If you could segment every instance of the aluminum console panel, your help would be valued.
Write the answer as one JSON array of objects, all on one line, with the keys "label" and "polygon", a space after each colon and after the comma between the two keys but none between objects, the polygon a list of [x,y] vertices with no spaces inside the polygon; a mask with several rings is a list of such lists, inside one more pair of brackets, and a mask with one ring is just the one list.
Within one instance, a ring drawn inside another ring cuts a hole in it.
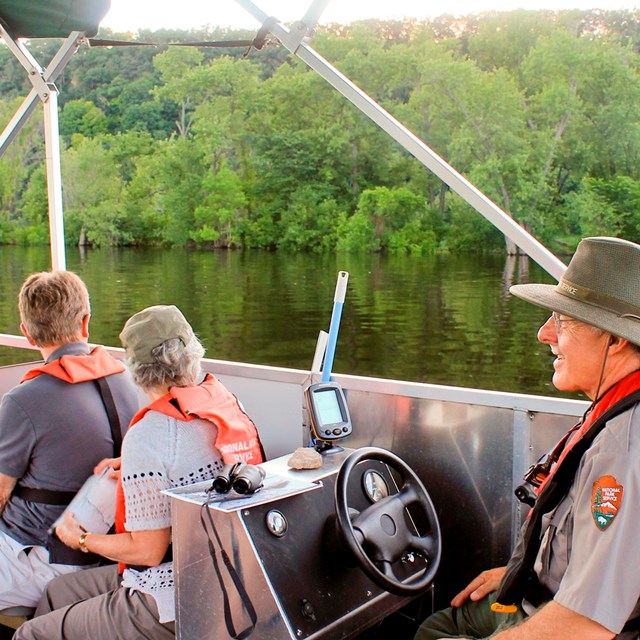
[{"label": "aluminum console panel", "polygon": [[[302,472],[302,478],[321,481],[321,488],[228,513],[206,507],[211,514],[223,546],[249,594],[258,618],[251,640],[319,639],[334,640],[351,638],[407,603],[408,599],[390,595],[371,582],[359,568],[351,567],[335,545],[327,546],[327,529],[333,527],[334,501],[334,484],[344,453],[325,457],[326,465],[321,470]],[[174,558],[177,590],[177,636],[179,640],[220,640],[230,637],[225,620],[222,592],[209,552],[209,542],[201,521],[203,500],[194,499],[191,488],[169,490],[172,500]],[[251,624],[227,571],[222,568],[225,587],[230,595],[231,609],[236,632]],[[288,522],[287,534],[279,538],[268,531],[265,523],[267,513],[276,508]],[[364,508],[361,479],[356,476],[349,504],[358,509]],[[281,459],[264,464],[268,473],[289,474]],[[400,567],[397,576],[410,575],[421,568],[414,566]],[[220,566],[224,567],[216,544]],[[380,465],[376,460],[365,464]]]}]

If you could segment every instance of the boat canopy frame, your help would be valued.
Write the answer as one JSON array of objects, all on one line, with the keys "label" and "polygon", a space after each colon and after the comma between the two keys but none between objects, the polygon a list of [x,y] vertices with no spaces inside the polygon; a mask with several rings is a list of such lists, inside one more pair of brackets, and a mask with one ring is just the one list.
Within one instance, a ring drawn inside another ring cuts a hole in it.
[{"label": "boat canopy frame", "polygon": [[41,66],[21,39],[14,38],[0,23],[0,36],[11,53],[23,67],[32,86],[30,91],[0,135],[0,157],[2,157],[11,143],[31,117],[40,103],[43,105],[45,154],[47,182],[50,241],[52,269],[66,269],[64,234],[64,228],[58,111],[58,90],[55,84],[56,80],[87,36],[84,32],[72,31],[65,39],[46,69]]},{"label": "boat canopy frame", "polygon": [[[55,81],[79,47],[87,38],[97,33],[100,22],[110,7],[110,0],[0,0],[0,36],[11,53],[23,67],[32,86],[30,91],[0,135],[0,158],[4,155],[8,147],[31,117],[40,102],[43,106],[45,152],[48,198],[49,223],[52,269],[66,269],[66,262],[64,244],[63,206],[58,115],[58,91]],[[30,52],[24,40],[35,38],[64,38],[63,43],[45,70]]]},{"label": "boat canopy frame", "polygon": [[[401,146],[504,234],[506,238],[535,261],[553,277],[559,281],[567,266],[533,236],[418,137],[313,49],[308,43],[315,33],[317,23],[330,0],[313,0],[300,21],[293,23],[289,29],[263,11],[251,0],[235,0],[267,30],[289,51],[320,76]],[[58,93],[55,80],[87,36],[88,31],[72,31],[66,38],[57,54],[46,69],[42,68],[27,49],[26,45],[6,29],[7,20],[3,13],[6,7],[15,8],[15,0],[0,0],[0,36],[24,68],[32,85],[32,89],[0,136],[0,157],[32,114],[39,100],[44,106],[46,161],[52,269],[66,269],[64,241],[62,186],[58,121]],[[109,0],[85,0],[79,3],[99,22],[101,14],[109,4]],[[70,0],[41,0],[39,4],[49,8]]]}]

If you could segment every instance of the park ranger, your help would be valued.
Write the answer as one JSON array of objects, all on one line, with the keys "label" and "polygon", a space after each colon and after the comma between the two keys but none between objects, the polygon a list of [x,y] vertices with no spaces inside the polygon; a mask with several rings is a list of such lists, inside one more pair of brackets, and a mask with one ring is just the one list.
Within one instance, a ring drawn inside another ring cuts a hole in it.
[{"label": "park ranger", "polygon": [[529,471],[519,492],[526,500],[531,493],[535,501],[507,567],[485,570],[452,600],[451,607],[428,618],[419,629],[415,640],[434,640],[442,638],[494,638],[500,640],[601,640],[638,638],[640,623],[640,536],[637,531],[640,505],[640,359],[640,246],[624,239],[584,238],[558,285],[526,284],[512,286],[511,293],[553,313],[538,331],[538,339],[549,346],[554,356],[553,385],[561,391],[582,392],[593,402],[578,424]]}]

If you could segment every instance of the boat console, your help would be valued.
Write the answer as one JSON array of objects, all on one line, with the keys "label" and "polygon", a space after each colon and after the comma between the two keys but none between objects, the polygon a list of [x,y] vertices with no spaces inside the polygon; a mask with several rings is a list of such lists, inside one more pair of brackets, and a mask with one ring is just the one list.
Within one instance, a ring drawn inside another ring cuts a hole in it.
[{"label": "boat console", "polygon": [[174,565],[177,589],[177,637],[182,640],[220,639],[233,637],[251,629],[250,638],[260,640],[353,638],[430,588],[439,564],[441,548],[439,524],[430,497],[413,471],[398,456],[383,449],[369,447],[357,450],[330,450],[322,455],[322,467],[298,472],[287,468],[288,455],[260,465],[266,473],[263,489],[253,495],[215,494],[207,482],[168,491],[172,499]]}]

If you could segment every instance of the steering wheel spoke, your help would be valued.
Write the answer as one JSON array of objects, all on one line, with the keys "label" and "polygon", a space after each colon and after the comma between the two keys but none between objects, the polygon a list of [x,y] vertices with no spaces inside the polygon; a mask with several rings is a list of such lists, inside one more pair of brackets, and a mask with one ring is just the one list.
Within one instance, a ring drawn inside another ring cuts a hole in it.
[{"label": "steering wheel spoke", "polygon": [[393,570],[393,566],[389,561],[385,561],[375,563],[375,566],[381,570],[384,575],[388,578],[392,580],[397,580],[397,579]]},{"label": "steering wheel spoke", "polygon": [[412,550],[428,560],[434,558],[439,551],[439,540],[431,534],[420,536],[412,536],[411,545]]},{"label": "steering wheel spoke", "polygon": [[[361,568],[373,581],[386,590],[400,596],[415,595],[423,591],[431,584],[439,565],[441,550],[440,530],[436,513],[428,493],[415,473],[397,455],[385,450],[371,447],[356,451],[347,458],[340,469],[336,483],[335,503],[337,520],[344,541]],[[367,460],[381,461],[397,473],[401,481],[399,492],[382,499],[356,514],[348,507],[347,488],[357,465]],[[428,567],[409,579],[402,580],[394,573],[394,565],[411,550],[428,559]],[[425,514],[429,529],[427,534],[417,536],[407,515],[407,508],[415,506]]]},{"label": "steering wheel spoke", "polygon": [[415,486],[410,482],[405,482],[400,491],[397,495],[399,500],[401,500],[404,507],[408,507],[416,503],[420,503],[421,494]]}]

